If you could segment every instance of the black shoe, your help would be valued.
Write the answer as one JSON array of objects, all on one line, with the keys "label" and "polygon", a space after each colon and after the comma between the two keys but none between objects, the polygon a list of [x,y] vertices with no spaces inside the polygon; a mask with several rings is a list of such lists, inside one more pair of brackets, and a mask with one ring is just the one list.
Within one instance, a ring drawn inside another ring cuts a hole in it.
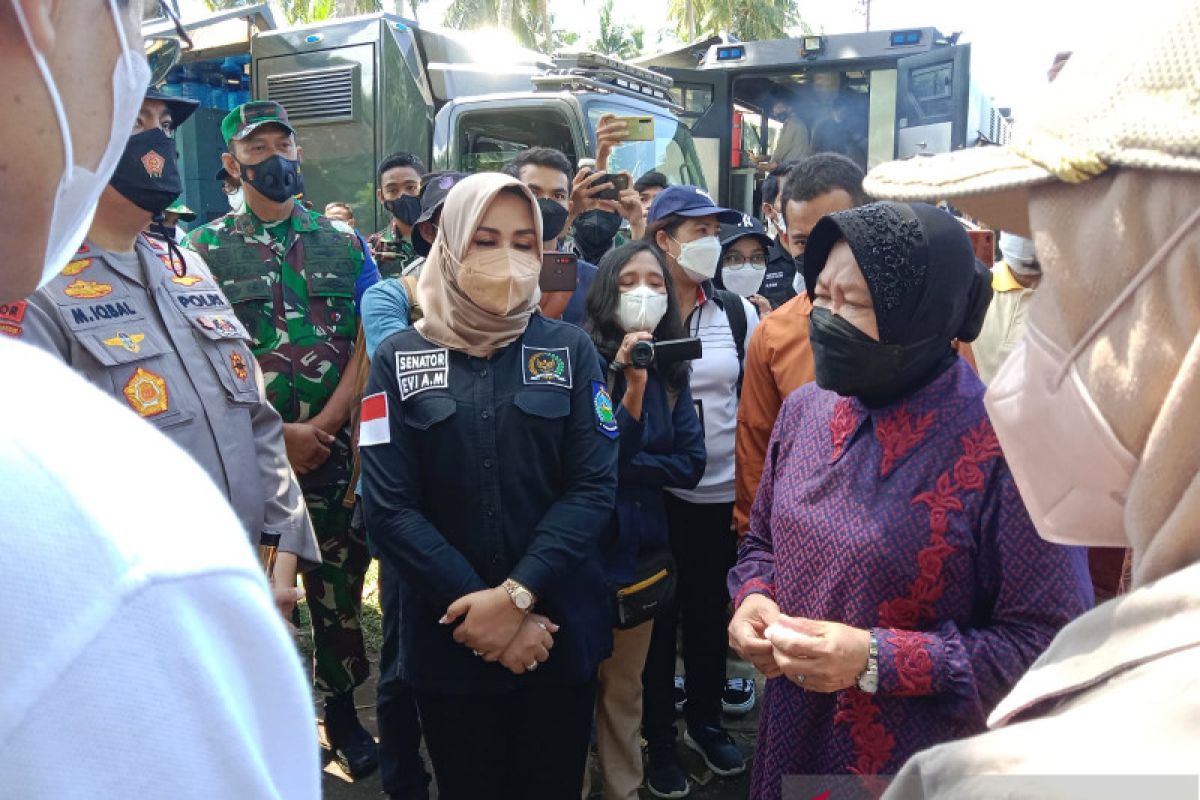
[{"label": "black shoe", "polygon": [[726,732],[719,728],[705,727],[693,733],[690,729],[684,734],[684,743],[691,749],[700,754],[708,768],[715,774],[724,777],[736,776],[744,772],[746,768],[745,761],[740,751]]},{"label": "black shoe", "polygon": [[722,695],[722,706],[724,713],[733,716],[743,716],[753,710],[756,700],[756,691],[754,679],[736,677],[727,679]]},{"label": "black shoe", "polygon": [[645,771],[646,786],[652,795],[661,798],[680,798],[687,797],[690,792],[690,788],[687,777],[677,758],[672,756],[661,758],[650,758]]},{"label": "black shoe", "polygon": [[675,711],[678,714],[682,713],[687,701],[685,677],[681,675],[674,675],[674,682],[673,691],[672,693]]},{"label": "black shoe", "polygon": [[325,731],[329,746],[344,772],[353,780],[359,780],[372,774],[379,766],[378,747],[374,739],[362,725],[358,718],[352,692],[346,694],[329,696],[325,701]]}]

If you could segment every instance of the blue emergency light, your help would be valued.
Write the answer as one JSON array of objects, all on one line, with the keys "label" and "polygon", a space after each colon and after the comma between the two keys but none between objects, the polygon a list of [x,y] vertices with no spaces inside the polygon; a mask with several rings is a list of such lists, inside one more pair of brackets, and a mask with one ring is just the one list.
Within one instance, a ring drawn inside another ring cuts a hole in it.
[{"label": "blue emergency light", "polygon": [[901,31],[891,32],[891,47],[914,45],[920,44],[921,38],[921,30],[911,30],[909,31]]},{"label": "blue emergency light", "polygon": [[741,46],[731,46],[729,47],[719,47],[717,51],[717,61],[734,61],[743,59],[745,56],[745,49]]},{"label": "blue emergency light", "polygon": [[318,43],[322,41],[325,35],[318,33],[314,33],[306,36],[304,41],[309,44],[314,44]]}]

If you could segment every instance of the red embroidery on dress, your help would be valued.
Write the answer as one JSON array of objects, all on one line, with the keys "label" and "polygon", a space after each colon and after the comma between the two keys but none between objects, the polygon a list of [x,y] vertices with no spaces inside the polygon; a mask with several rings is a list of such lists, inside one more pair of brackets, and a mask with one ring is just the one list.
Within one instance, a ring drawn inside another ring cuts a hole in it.
[{"label": "red embroidery on dress", "polygon": [[[913,505],[927,505],[930,513],[930,543],[917,554],[918,576],[909,584],[907,596],[883,602],[879,609],[879,627],[891,629],[886,636],[889,645],[894,646],[898,686],[891,695],[927,695],[932,689],[933,659],[929,651],[930,637],[914,630],[920,623],[935,618],[934,605],[944,592],[943,564],[956,550],[946,540],[950,512],[965,509],[959,494],[983,490],[985,483],[982,465],[1003,455],[989,420],[985,420],[960,439],[964,451],[952,468],[938,477],[933,490],[919,494],[912,501]],[[875,774],[884,768],[893,753],[894,739],[876,719],[881,712],[871,696],[852,688],[841,694],[835,721],[848,723],[857,759],[847,770],[862,775]]]},{"label": "red embroidery on dress", "polygon": [[833,451],[831,456],[830,463],[834,462],[841,457],[848,439],[858,426],[858,416],[848,398],[839,398],[835,405],[834,412],[831,422],[831,430]]},{"label": "red embroidery on dress", "polygon": [[902,406],[894,412],[877,419],[875,425],[875,435],[883,449],[883,457],[880,472],[881,477],[886,477],[902,457],[920,443],[926,436],[936,416],[935,410],[928,412],[915,419],[906,406]]},{"label": "red embroidery on dress", "polygon": [[739,590],[735,599],[734,608],[736,609],[752,592],[764,593],[769,598],[774,600],[775,586],[760,578],[752,578],[745,583]]}]

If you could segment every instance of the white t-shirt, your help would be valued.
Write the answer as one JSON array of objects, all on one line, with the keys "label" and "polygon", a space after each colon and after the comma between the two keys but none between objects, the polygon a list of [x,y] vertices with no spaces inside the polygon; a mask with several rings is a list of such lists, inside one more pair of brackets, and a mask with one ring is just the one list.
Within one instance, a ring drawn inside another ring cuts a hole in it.
[{"label": "white t-shirt", "polygon": [[0,584],[6,597],[0,659],[0,798],[319,798],[321,773],[311,701],[302,668],[238,521],[206,474],[171,442],[42,351],[0,336],[0,492]]},{"label": "white t-shirt", "polygon": [[[738,402],[737,385],[741,367],[738,358],[738,351],[726,312],[710,297],[693,312],[687,323],[687,334],[702,339],[702,358],[691,363],[690,388],[704,432],[707,457],[705,473],[695,490],[666,489],[676,497],[691,503],[727,503],[735,500],[734,472],[735,468],[734,450]],[[746,347],[759,321],[756,309],[745,298],[739,298],[743,305],[747,322],[745,342]]]}]

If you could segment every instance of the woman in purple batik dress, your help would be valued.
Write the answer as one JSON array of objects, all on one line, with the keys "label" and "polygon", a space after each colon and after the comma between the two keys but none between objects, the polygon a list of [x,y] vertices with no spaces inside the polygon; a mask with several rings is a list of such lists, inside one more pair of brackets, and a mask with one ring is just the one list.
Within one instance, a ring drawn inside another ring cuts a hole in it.
[{"label": "woman in purple batik dress", "polygon": [[967,234],[954,218],[933,206],[878,203],[825,217],[814,229],[806,247],[805,279],[814,303],[810,329],[817,381],[789,396],[776,423],[746,539],[728,583],[737,611],[730,627],[731,644],[769,678],[760,725],[752,798],[780,798],[787,775],[884,775],[896,772],[911,754],[937,743],[982,732],[987,714],[1066,623],[1092,606],[1084,551],[1050,544],[1037,537],[984,410],[982,383],[952,349],[952,339],[971,341],[979,331],[990,297],[988,273],[976,263]]}]

